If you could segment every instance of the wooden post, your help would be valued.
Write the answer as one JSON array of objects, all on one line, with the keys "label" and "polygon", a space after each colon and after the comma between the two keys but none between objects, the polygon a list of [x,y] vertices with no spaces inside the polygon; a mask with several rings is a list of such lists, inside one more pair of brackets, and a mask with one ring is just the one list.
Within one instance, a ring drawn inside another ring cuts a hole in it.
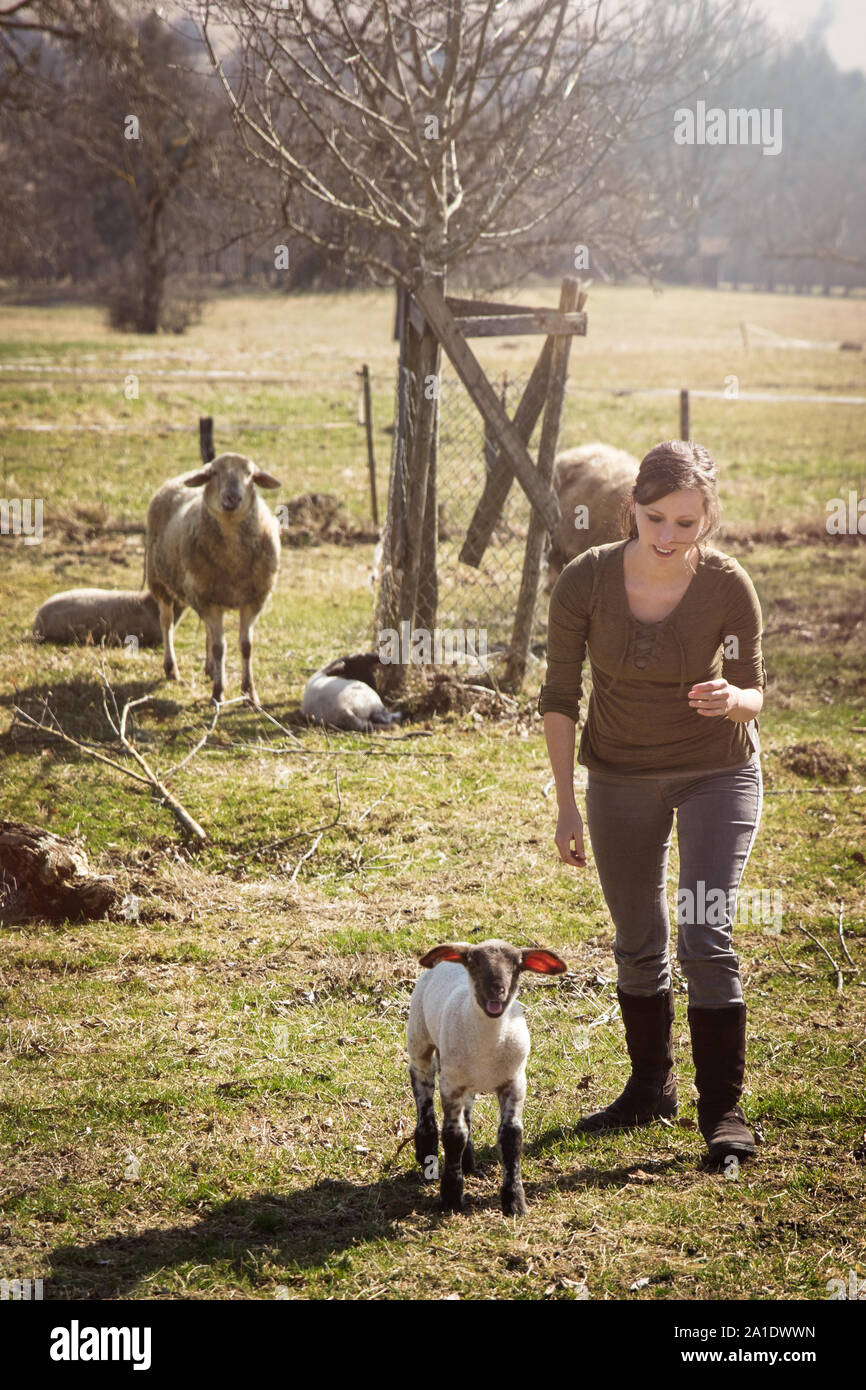
[{"label": "wooden post", "polygon": [[200,449],[201,459],[204,464],[211,462],[216,457],[213,438],[213,417],[200,417],[199,423],[200,439]]},{"label": "wooden post", "polygon": [[683,388],[680,392],[680,439],[686,441],[690,440],[690,409],[689,392],[687,388]]},{"label": "wooden post", "polygon": [[[530,518],[522,576],[505,675],[505,684],[519,690],[525,674],[537,599],[544,545],[548,531],[544,519],[533,509]],[[537,466],[539,480],[549,486],[552,478],[563,405],[571,341],[570,337],[557,337],[553,342],[550,370],[550,384],[543,419]],[[559,310],[565,315],[575,309],[580,291],[579,281],[574,277],[565,277],[562,283]]]},{"label": "wooden post", "polygon": [[373,432],[371,399],[370,376],[368,364],[364,364],[362,368],[364,411],[371,499],[371,508],[374,525],[378,528],[379,524]]},{"label": "wooden post", "polygon": [[[550,487],[541,481],[520,435],[502,407],[480,364],[463,337],[458,324],[437,287],[430,281],[425,281],[415,292],[415,297],[470,395],[495,437],[501,451],[533,506],[542,513],[549,530],[554,530],[560,518],[557,500]],[[567,341],[571,334],[563,334]]]}]

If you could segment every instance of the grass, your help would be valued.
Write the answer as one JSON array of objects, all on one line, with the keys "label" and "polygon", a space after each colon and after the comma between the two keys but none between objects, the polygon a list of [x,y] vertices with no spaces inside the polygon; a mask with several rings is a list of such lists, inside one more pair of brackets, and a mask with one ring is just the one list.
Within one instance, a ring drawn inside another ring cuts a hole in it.
[{"label": "grass", "polygon": [[[200,628],[189,615],[178,629],[179,687],[162,683],[160,654],[36,647],[27,636],[35,608],[54,589],[89,584],[137,588],[141,575],[141,515],[160,480],[195,463],[197,415],[214,413],[218,446],[245,425],[239,446],[283,479],[281,499],[312,490],[338,493],[359,525],[369,520],[363,431],[356,427],[357,367],[373,367],[377,457],[388,460],[394,353],[391,296],[368,293],[314,297],[225,296],[184,339],[112,337],[87,306],[4,306],[0,407],[4,444],[2,496],[42,496],[46,534],[38,547],[0,537],[0,736],[5,814],[81,838],[92,861],[121,884],[127,910],[95,923],[8,922],[0,938],[0,1023],[5,1084],[0,1102],[2,1275],[44,1278],[46,1298],[429,1298],[702,1300],[827,1298],[827,1280],[866,1270],[863,1173],[866,944],[865,566],[862,540],[825,535],[826,500],[865,489],[861,407],[694,400],[693,428],[722,464],[728,551],[745,563],[763,601],[770,686],[761,723],[767,799],[743,889],[783,893],[782,936],[760,920],[736,929],[749,1012],[747,1112],[766,1138],[735,1182],[701,1169],[683,984],[678,974],[676,1035],[684,1123],[592,1138],[575,1133],[577,1117],[616,1095],[627,1072],[606,909],[592,865],[578,878],[557,864],[535,669],[516,714],[456,710],[413,726],[428,737],[323,735],[297,720],[303,681],[325,656],[369,641],[373,545],[286,547],[276,592],[257,629],[257,681],[264,704],[293,738],[241,706],[227,708],[209,745],[176,779],[173,789],[210,835],[195,855],[145,789],[12,723],[13,704],[35,713],[45,699],[72,736],[107,743],[99,660],[120,698],[154,695],[134,720],[140,748],[161,769],[181,759],[209,720]],[[494,935],[549,944],[572,965],[563,981],[526,982],[522,994],[532,1030],[525,1169],[529,1214],[518,1222],[498,1213],[494,1103],[479,1099],[476,1124],[484,1177],[469,1182],[470,1215],[443,1219],[414,1172],[403,1030],[418,954],[439,939]],[[674,398],[602,393],[645,386],[720,389],[733,372],[741,388],[866,395],[861,353],[742,348],[740,319],[805,340],[863,339],[863,301],[601,287],[590,294],[590,337],[575,343],[562,444],[600,437],[639,453],[677,430]],[[527,339],[482,344],[490,373],[525,374],[539,344]],[[801,923],[846,967],[842,992]],[[92,372],[20,380],[32,362]],[[213,379],[216,368],[279,377],[274,381]],[[839,900],[854,971],[843,962],[836,927]],[[555,303],[556,289],[536,286],[521,297]],[[229,694],[237,693],[238,661],[229,641]],[[137,401],[122,394],[129,371],[139,374]]]}]

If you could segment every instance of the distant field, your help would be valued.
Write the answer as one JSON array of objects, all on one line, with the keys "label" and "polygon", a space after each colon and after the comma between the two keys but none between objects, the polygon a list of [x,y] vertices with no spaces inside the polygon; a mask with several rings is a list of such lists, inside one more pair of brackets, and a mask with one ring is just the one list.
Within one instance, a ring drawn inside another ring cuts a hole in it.
[{"label": "distant field", "polygon": [[[170,816],[133,782],[12,722],[14,704],[36,715],[45,700],[70,734],[107,744],[97,650],[36,647],[28,636],[35,608],[54,590],[86,584],[139,587],[144,508],[158,483],[198,462],[197,417],[215,415],[217,448],[240,448],[282,478],[281,500],[306,492],[335,493],[356,525],[370,529],[364,432],[357,424],[358,367],[372,366],[380,499],[386,499],[395,356],[392,295],[363,292],[324,296],[223,295],[185,337],[112,336],[90,307],[0,305],[0,496],[44,499],[43,543],[0,537],[0,814],[80,835],[89,855],[133,897],[132,920],[4,926],[0,940],[0,1007],[6,1084],[0,1106],[0,1273],[44,1278],[46,1297],[291,1298],[576,1298],[697,1299],[826,1298],[826,1280],[866,1266],[862,1145],[866,1021],[866,540],[825,533],[827,501],[866,493],[866,406],[693,399],[692,432],[719,460],[727,534],[717,543],[747,566],[762,599],[769,684],[761,726],[768,798],[744,889],[783,894],[782,936],[753,921],[736,935],[750,1011],[747,1112],[766,1134],[757,1158],[735,1183],[697,1168],[703,1144],[689,1124],[590,1139],[573,1133],[577,1117],[616,1095],[628,1070],[615,997],[610,924],[592,863],[578,880],[557,862],[542,726],[533,708],[544,665],[534,662],[516,711],[494,703],[420,719],[403,737],[328,736],[301,726],[297,712],[306,676],[327,657],[370,643],[374,544],[286,546],[277,590],[256,631],[257,684],[265,707],[292,735],[237,705],[226,710],[210,743],[171,785],[210,836],[193,856]],[[815,344],[866,340],[866,300],[603,287],[590,290],[588,337],[574,342],[562,447],[598,438],[640,454],[679,431],[675,397],[612,393],[657,388],[756,391],[866,397],[866,352],[743,345],[740,322]],[[566,979],[523,987],[533,1040],[526,1122],[528,1218],[518,1223],[498,1214],[493,1102],[477,1107],[484,1177],[469,1184],[474,1209],[465,1220],[439,1218],[403,1144],[414,1122],[404,1054],[405,1017],[418,954],[437,941],[477,933],[545,943],[571,964]],[[103,654],[118,699],[154,695],[135,720],[141,749],[161,768],[180,759],[209,720],[201,629],[189,614],[178,628],[179,686],[162,682],[160,652]],[[478,349],[493,378],[527,375],[540,343],[513,338]],[[684,986],[676,998],[682,1118],[694,1121]],[[846,967],[842,992],[803,924]],[[239,693],[235,628],[228,622],[229,696]],[[521,290],[521,301],[556,304],[557,288]],[[840,903],[853,969],[843,959],[836,926]],[[218,370],[276,379],[217,379]]]}]

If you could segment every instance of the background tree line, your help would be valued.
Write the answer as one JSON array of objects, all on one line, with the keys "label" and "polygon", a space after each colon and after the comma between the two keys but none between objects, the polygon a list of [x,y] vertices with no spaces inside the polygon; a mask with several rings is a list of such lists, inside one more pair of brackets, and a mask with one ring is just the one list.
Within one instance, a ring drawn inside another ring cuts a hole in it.
[{"label": "background tree line", "polygon": [[[203,283],[256,282],[287,288],[378,281],[420,265],[486,289],[513,283],[534,272],[616,278],[635,273],[672,280],[851,289],[866,282],[866,193],[859,172],[866,116],[866,78],[838,70],[817,35],[783,47],[735,0],[676,0],[593,7],[566,0],[450,0],[437,8],[412,0],[200,4],[157,12],[120,0],[44,0],[0,5],[0,277],[19,284],[46,283],[98,294],[116,326],[147,332],[182,328],[194,317]],[[782,108],[784,146],[777,157],[756,148],[674,144],[674,110],[700,100],[717,107]]]}]

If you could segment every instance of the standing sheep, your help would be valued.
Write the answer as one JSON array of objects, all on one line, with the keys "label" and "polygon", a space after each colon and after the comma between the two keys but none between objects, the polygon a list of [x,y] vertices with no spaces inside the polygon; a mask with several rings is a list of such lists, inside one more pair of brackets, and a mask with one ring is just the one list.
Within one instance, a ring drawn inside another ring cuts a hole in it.
[{"label": "standing sheep", "polygon": [[164,648],[164,667],[167,680],[180,678],[172,639],[178,604],[191,606],[206,623],[206,672],[213,680],[213,700],[222,701],[225,685],[224,610],[239,609],[239,638],[243,669],[242,691],[252,703],[258,703],[252,675],[252,627],[273,588],[280,561],[279,523],[257,492],[255,487],[278,488],[282,484],[242,455],[229,453],[220,455],[201,470],[170,479],[156,492],[148,506],[145,548],[146,583],[159,605]]},{"label": "standing sheep", "polygon": [[508,1216],[526,1213],[520,1167],[522,1148],[522,1113],[526,1090],[525,1064],[530,1050],[529,1032],[520,1005],[515,1001],[521,971],[528,970],[544,974],[561,974],[569,968],[559,956],[544,948],[520,949],[496,938],[473,945],[463,942],[437,945],[419,960],[431,972],[417,981],[410,1003],[407,1031],[411,1083],[418,1111],[414,1137],[416,1157],[428,1179],[438,1171],[438,1134],[434,1105],[435,1078],[438,1070],[443,1114],[442,1136],[445,1160],[441,1183],[441,1203],[445,1211],[463,1211],[463,1175],[476,1171],[471,1134],[472,1105],[476,1094],[497,1093],[500,1109],[498,1139],[503,1165],[501,1208]]},{"label": "standing sheep", "polygon": [[592,443],[565,451],[556,458],[552,483],[560,505],[560,520],[553,534],[549,553],[546,592],[550,592],[563,566],[589,548],[621,539],[620,515],[624,499],[634,483],[640,463],[637,458],[626,452],[601,443]]}]

